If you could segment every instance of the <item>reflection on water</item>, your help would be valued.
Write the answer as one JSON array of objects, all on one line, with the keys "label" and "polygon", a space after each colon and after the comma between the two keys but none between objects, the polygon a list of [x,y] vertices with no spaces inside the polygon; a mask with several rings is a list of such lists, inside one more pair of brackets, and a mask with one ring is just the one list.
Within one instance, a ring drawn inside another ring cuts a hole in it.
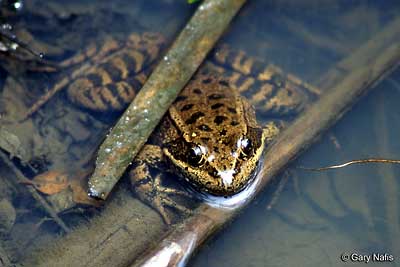
[{"label": "reflection on water", "polygon": [[[128,265],[129,256],[139,254],[166,230],[158,214],[132,196],[129,182],[124,179],[103,209],[98,202],[87,198],[85,181],[93,165],[93,154],[118,114],[107,116],[80,108],[72,104],[65,91],[61,91],[29,120],[15,123],[37,98],[71,73],[72,68],[61,71],[55,66],[21,56],[23,61],[2,59],[0,71],[0,144],[3,156],[0,160],[0,259],[6,262],[28,261],[28,265],[51,265],[64,261],[65,265],[110,266],[106,259],[111,255],[120,259],[119,266]],[[346,252],[373,253],[388,253],[400,256],[397,240],[400,232],[397,166],[384,166],[370,165],[319,173],[301,171],[293,167],[288,173],[290,177],[279,197],[274,196],[275,188],[282,186],[277,182],[269,188],[228,228],[190,263],[194,266],[218,265],[223,266],[310,266],[341,265],[339,255]],[[308,82],[315,81],[340,59],[347,56],[379,31],[399,13],[398,8],[388,2],[351,4],[341,1],[326,0],[322,2],[285,0],[277,2],[251,1],[241,12],[224,38],[234,49],[242,49],[250,56],[270,62]],[[161,32],[171,41],[195,9],[184,1],[96,1],[96,6],[90,1],[36,1],[26,2],[21,13],[9,15],[6,19],[14,28],[16,34],[36,51],[46,52],[46,59],[52,62],[62,62],[93,44],[100,44],[110,36],[122,41],[132,32]],[[400,86],[400,73],[396,72],[382,83],[316,145],[293,165],[316,167],[366,157],[385,157],[400,158],[399,145],[395,138],[398,131],[396,101]],[[228,206],[248,192],[244,191],[236,198],[225,200],[223,205]],[[271,210],[267,209],[272,198],[277,199]],[[87,263],[81,258],[96,259]],[[283,119],[292,120],[292,113]]]}]

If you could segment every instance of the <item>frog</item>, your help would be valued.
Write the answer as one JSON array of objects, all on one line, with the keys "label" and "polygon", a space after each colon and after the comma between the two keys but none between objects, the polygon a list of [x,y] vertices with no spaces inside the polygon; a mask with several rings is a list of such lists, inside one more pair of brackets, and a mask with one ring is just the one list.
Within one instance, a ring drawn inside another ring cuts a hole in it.
[{"label": "frog", "polygon": [[[242,51],[236,51],[225,45],[221,45],[209,55],[210,59],[201,66],[197,73],[183,89],[145,145],[134,160],[128,174],[136,194],[140,199],[158,211],[165,223],[172,224],[172,215],[168,210],[172,208],[184,214],[192,213],[186,207],[174,201],[173,196],[195,197],[190,192],[198,192],[228,198],[246,189],[256,176],[265,149],[280,133],[292,116],[300,112],[319,95],[320,91],[290,74],[286,74],[279,68],[248,56]],[[163,172],[168,172],[186,183],[191,190],[177,190],[163,185]],[[262,124],[257,122],[255,107],[265,119]]]},{"label": "frog", "polygon": [[217,76],[209,75],[197,75],[182,91],[146,144],[134,160],[129,175],[135,191],[141,200],[148,203],[160,213],[167,224],[171,222],[170,216],[166,210],[165,205],[187,213],[191,213],[185,207],[174,202],[168,195],[173,194],[188,196],[186,191],[176,190],[163,186],[160,173],[152,177],[151,167],[176,174],[197,191],[223,197],[229,197],[243,190],[251,182],[260,161],[264,148],[280,131],[278,124],[272,121],[262,127],[257,123],[254,109],[246,99],[230,86],[227,80]]},{"label": "frog", "polygon": [[[192,213],[187,207],[175,201],[175,197],[195,198],[193,191],[223,197],[230,197],[244,190],[253,181],[259,167],[264,150],[277,136],[285,124],[285,119],[297,114],[305,108],[319,92],[314,88],[292,75],[285,73],[274,65],[249,56],[243,51],[237,51],[226,45],[219,45],[209,56],[179,95],[147,142],[132,162],[127,174],[137,197],[158,212],[165,223],[170,225],[173,221],[172,208],[184,214]],[[54,93],[66,87],[68,99],[77,107],[94,112],[112,112],[124,109],[134,97],[139,87],[144,83],[161,54],[165,39],[157,34],[138,35],[134,33],[130,35],[124,46],[111,39],[101,47],[91,47],[84,52],[62,63],[65,67],[85,62],[35,103],[28,113],[29,117],[48,100]],[[195,190],[182,190],[165,185],[166,171]],[[260,124],[257,119],[258,115],[265,119]]]}]

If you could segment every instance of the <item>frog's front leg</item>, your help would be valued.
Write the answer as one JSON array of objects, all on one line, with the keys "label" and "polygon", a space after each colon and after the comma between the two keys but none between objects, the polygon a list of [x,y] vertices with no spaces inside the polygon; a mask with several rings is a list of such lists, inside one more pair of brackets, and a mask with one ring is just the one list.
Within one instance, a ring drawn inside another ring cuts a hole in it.
[{"label": "frog's front leg", "polygon": [[166,224],[171,224],[172,220],[172,215],[167,211],[167,207],[175,209],[183,213],[188,214],[192,213],[189,209],[175,202],[171,197],[171,195],[176,195],[190,198],[190,196],[187,192],[172,188],[162,185],[163,175],[159,171],[156,175],[152,175],[150,169],[153,168],[157,170],[162,169],[163,161],[163,153],[160,147],[155,145],[145,145],[134,160],[133,165],[129,172],[129,176],[136,194],[140,200],[149,205],[160,214]]}]

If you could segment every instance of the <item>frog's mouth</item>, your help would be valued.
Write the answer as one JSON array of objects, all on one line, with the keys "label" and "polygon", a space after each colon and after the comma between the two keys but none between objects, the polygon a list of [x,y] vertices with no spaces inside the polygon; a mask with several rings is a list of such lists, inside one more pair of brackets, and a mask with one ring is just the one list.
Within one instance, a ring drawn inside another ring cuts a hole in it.
[{"label": "frog's mouth", "polygon": [[[193,167],[171,154],[171,152],[166,148],[163,149],[164,153],[171,162],[176,172],[179,176],[185,180],[197,191],[217,196],[229,197],[242,191],[251,183],[258,172],[258,157],[242,162],[240,166],[236,166],[232,169],[220,170],[216,170],[214,167],[207,163],[199,167]],[[262,153],[262,148],[260,148],[258,153]]]}]

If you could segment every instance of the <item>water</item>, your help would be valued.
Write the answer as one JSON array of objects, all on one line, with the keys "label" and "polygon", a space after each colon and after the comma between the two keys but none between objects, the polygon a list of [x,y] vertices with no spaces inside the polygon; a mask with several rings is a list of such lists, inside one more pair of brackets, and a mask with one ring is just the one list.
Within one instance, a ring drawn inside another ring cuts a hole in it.
[{"label": "water", "polygon": [[[384,165],[353,166],[345,169],[317,173],[296,169],[295,166],[318,167],[366,157],[400,158],[400,144],[396,139],[399,128],[397,102],[400,85],[400,72],[397,71],[357,104],[354,109],[291,166],[288,172],[270,186],[233,222],[211,240],[188,265],[197,266],[341,266],[340,254],[356,252],[360,254],[385,253],[399,257],[399,220],[398,167]],[[156,243],[166,228],[156,213],[131,195],[129,180],[123,180],[102,209],[82,197],[83,172],[91,170],[93,152],[107,133],[117,114],[107,117],[80,109],[68,102],[65,91],[60,93],[36,115],[34,120],[22,124],[4,123],[8,140],[16,136],[20,143],[7,144],[8,152],[17,152],[13,164],[30,180],[38,173],[54,170],[70,174],[72,181],[67,189],[49,196],[43,195],[72,233],[66,236],[63,229],[21,184],[8,181],[12,168],[2,165],[0,169],[0,184],[3,189],[0,195],[0,218],[8,218],[0,222],[0,257],[7,253],[12,263],[24,262],[28,266],[84,265],[89,266],[125,266],[131,255],[139,255],[150,243]],[[344,1],[286,1],[273,2],[260,0],[247,3],[222,40],[236,49],[244,49],[247,54],[272,63],[307,82],[314,83],[336,63],[350,54],[399,16],[400,7],[393,1],[360,3]],[[159,31],[172,41],[197,6],[182,1],[95,1],[70,1],[66,2],[37,0],[24,3],[21,13],[7,19],[19,32],[36,52],[46,52],[45,58],[58,62],[68,58],[83,48],[109,35],[121,40],[133,31]],[[18,64],[4,64],[0,71],[0,118],[16,118],[48,88],[52,87],[65,73],[59,74],[48,71],[24,73]],[[279,195],[275,195],[281,178],[288,179]],[[387,262],[379,266],[395,266],[396,260],[392,263]],[[29,41],[29,35],[35,36],[37,42]],[[11,79],[11,72],[20,80]],[[38,66],[30,60],[28,65]]]}]

